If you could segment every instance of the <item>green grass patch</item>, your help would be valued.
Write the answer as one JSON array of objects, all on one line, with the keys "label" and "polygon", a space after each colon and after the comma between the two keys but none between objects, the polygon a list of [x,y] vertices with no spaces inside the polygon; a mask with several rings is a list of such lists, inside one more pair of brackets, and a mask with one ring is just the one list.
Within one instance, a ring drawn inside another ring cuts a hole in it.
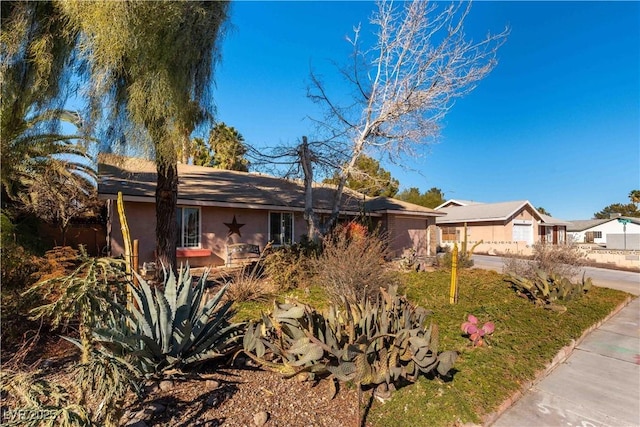
[{"label": "green grass patch", "polygon": [[283,302],[293,300],[306,304],[320,310],[324,309],[328,304],[328,295],[322,287],[314,285],[303,289],[294,289],[265,299],[261,301],[241,302],[236,302],[233,307],[235,311],[232,321],[237,322],[260,319],[261,313],[272,311],[274,305],[274,301]]},{"label": "green grass patch", "polygon": [[[459,278],[459,297],[457,305],[449,304],[450,276],[448,272],[412,273],[403,275],[403,290],[410,300],[434,312],[432,318],[440,326],[440,350],[456,350],[461,354],[455,366],[456,372],[451,382],[421,378],[416,384],[399,389],[385,405],[374,404],[367,420],[375,426],[396,426],[415,425],[446,426],[469,422],[480,423],[483,415],[491,413],[526,382],[534,379],[537,373],[549,363],[561,348],[580,337],[582,332],[605,317],[629,295],[623,292],[595,287],[584,296],[567,304],[567,312],[560,314],[535,306],[529,301],[517,296],[499,273],[473,269],[462,271]],[[487,321],[494,321],[497,329],[488,338],[488,345],[471,349],[468,339],[462,335],[460,328],[468,314],[475,314],[481,324]]]},{"label": "green grass patch", "polygon": [[[550,362],[560,349],[581,336],[584,331],[605,317],[629,296],[625,293],[609,289],[594,287],[585,295],[566,304],[567,311],[561,314],[536,306],[531,302],[516,295],[502,275],[491,271],[472,269],[461,271],[459,277],[459,299],[456,305],[449,304],[450,272],[442,271],[399,274],[401,286],[399,291],[406,294],[413,303],[433,311],[431,318],[440,327],[440,351],[455,350],[461,354],[456,362],[453,380],[448,382],[421,377],[417,382],[397,390],[384,406],[375,401],[367,417],[367,423],[376,427],[401,426],[452,426],[471,422],[480,424],[483,416],[494,412],[500,404],[530,381]],[[320,309],[328,305],[327,294],[320,286],[286,292],[273,297],[269,301],[236,303],[236,321],[260,318],[260,313],[272,310],[274,298],[281,302],[293,299]],[[460,328],[469,313],[478,317],[480,324],[492,320],[496,326],[495,332],[488,337],[484,346],[473,349]]]}]

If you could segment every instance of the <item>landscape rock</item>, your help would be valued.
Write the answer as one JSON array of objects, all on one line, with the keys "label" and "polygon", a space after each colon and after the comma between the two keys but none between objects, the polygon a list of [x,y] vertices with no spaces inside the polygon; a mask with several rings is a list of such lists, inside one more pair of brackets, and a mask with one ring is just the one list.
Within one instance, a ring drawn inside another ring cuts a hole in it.
[{"label": "landscape rock", "polygon": [[174,381],[170,380],[164,380],[159,383],[159,389],[163,391],[169,391],[174,388]]},{"label": "landscape rock", "polygon": [[205,386],[209,389],[216,389],[220,387],[220,383],[218,381],[214,380],[206,380],[205,382]]},{"label": "landscape rock", "polygon": [[269,416],[267,412],[263,411],[260,412],[256,413],[253,418],[254,425],[257,427],[261,427],[267,423]]}]

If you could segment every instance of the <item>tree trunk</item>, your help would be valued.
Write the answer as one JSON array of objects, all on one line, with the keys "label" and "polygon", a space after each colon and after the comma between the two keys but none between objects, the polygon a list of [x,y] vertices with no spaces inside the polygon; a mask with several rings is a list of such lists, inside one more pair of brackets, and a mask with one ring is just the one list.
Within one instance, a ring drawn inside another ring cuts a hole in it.
[{"label": "tree trunk", "polygon": [[309,240],[316,243],[320,242],[321,232],[318,222],[318,218],[313,209],[313,175],[312,156],[308,146],[307,136],[303,136],[303,142],[298,152],[301,164],[304,174],[305,198],[305,205],[304,218],[307,223]]},{"label": "tree trunk", "polygon": [[366,135],[357,141],[353,150],[351,157],[343,170],[340,172],[339,181],[333,202],[332,208],[332,212],[329,218],[323,226],[325,234],[331,231],[336,224],[339,216],[341,205],[341,201],[348,176],[354,170],[356,162],[363,152]]},{"label": "tree trunk", "polygon": [[[157,171],[156,204],[156,245],[158,265],[177,270],[176,260],[177,232],[178,234],[176,215],[178,183],[177,162],[174,150],[174,156],[167,156],[158,152],[156,161]],[[158,272],[162,269],[158,268]]]}]

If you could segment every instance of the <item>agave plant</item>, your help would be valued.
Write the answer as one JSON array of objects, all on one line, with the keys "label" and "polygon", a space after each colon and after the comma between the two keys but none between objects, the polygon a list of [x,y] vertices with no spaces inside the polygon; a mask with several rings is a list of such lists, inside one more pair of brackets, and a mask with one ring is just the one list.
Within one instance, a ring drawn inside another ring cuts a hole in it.
[{"label": "agave plant", "polygon": [[536,304],[551,310],[561,312],[566,311],[566,307],[556,303],[559,301],[568,301],[575,299],[588,292],[592,286],[591,278],[585,278],[584,273],[581,281],[573,282],[566,278],[554,273],[548,274],[544,271],[539,269],[536,277],[532,280],[513,274],[511,274],[504,280],[510,282],[517,294],[529,299]]},{"label": "agave plant", "polygon": [[330,305],[326,314],[318,313],[310,307],[302,304],[276,304],[272,313],[264,316],[260,322],[253,322],[248,325],[243,342],[245,352],[263,366],[281,373],[286,377],[301,376],[312,378],[318,376],[365,385],[391,384],[401,381],[415,381],[419,374],[436,373],[444,376],[448,374],[458,354],[452,351],[438,352],[438,329],[436,324],[425,325],[428,312],[420,307],[413,307],[406,299],[396,295],[397,287],[391,286],[388,292],[384,291],[375,303],[366,300],[358,304],[351,304],[344,300],[342,306]]},{"label": "agave plant", "polygon": [[140,369],[147,374],[160,372],[171,369],[179,369],[185,366],[228,355],[238,349],[242,338],[243,324],[230,324],[232,300],[222,304],[221,299],[228,286],[222,287],[213,298],[203,301],[208,270],[198,280],[194,286],[188,265],[184,268],[181,267],[177,280],[172,271],[164,271],[165,280],[163,290],[158,287],[152,288],[143,278],[136,274],[138,284],[129,283],[129,289],[134,301],[125,307],[119,306],[119,310],[124,316],[118,319],[112,318],[110,328],[101,329],[96,332],[102,343],[113,351],[122,354],[133,354],[139,363]]}]

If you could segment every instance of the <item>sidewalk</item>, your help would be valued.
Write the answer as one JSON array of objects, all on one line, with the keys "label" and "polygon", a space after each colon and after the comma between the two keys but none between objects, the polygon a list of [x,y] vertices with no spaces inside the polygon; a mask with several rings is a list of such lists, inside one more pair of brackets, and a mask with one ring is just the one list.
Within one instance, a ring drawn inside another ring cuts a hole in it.
[{"label": "sidewalk", "polygon": [[566,360],[560,364],[543,379],[526,392],[523,397],[507,410],[491,425],[495,427],[601,427],[640,427],[640,298],[636,298],[615,315],[589,334],[575,348]]}]

